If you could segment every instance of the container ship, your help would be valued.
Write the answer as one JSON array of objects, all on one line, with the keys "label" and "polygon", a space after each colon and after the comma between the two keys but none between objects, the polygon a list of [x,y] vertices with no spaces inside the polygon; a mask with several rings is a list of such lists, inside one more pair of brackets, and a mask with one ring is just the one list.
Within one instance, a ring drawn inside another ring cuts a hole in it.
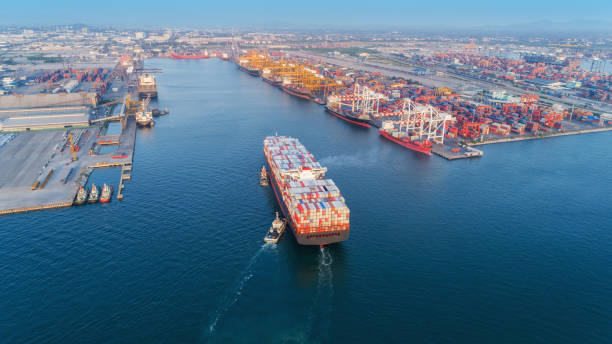
[{"label": "container ship", "polygon": [[171,58],[174,59],[205,59],[209,58],[209,55],[207,51],[205,51],[204,54],[171,54]]},{"label": "container ship", "polygon": [[244,61],[239,61],[239,63],[237,64],[240,70],[244,71],[251,75],[255,76],[259,76],[260,74],[260,70],[254,67],[249,66],[248,64],[243,62]]},{"label": "container ship", "polygon": [[326,168],[322,166],[306,148],[295,138],[284,136],[271,136],[264,139],[264,152],[270,171],[269,175],[275,195],[283,213],[287,219],[297,242],[302,245],[325,245],[343,241],[349,238],[350,212],[338,188],[333,181],[325,178]]},{"label": "container ship", "polygon": [[267,83],[273,86],[280,86],[282,82],[282,80],[278,77],[273,75],[269,69],[264,69],[261,75],[263,80]]},{"label": "container ship", "polygon": [[379,129],[379,134],[388,139],[402,146],[418,152],[426,154],[431,156],[432,145],[429,140],[422,140],[422,141],[410,136],[408,132],[395,129],[395,124],[391,121],[384,121],[380,130]]},{"label": "container ship", "polygon": [[149,98],[157,98],[157,91],[156,80],[154,76],[149,74],[145,74],[140,76],[138,82],[138,93],[139,97],[143,99],[148,97]]},{"label": "container ship", "polygon": [[365,115],[361,115],[357,116],[348,109],[343,108],[341,105],[337,105],[327,104],[325,108],[327,112],[339,118],[352,124],[368,128],[370,127],[370,120],[369,116]]},{"label": "container ship", "polygon": [[288,83],[283,83],[281,86],[282,90],[290,94],[303,99],[310,100],[312,97],[311,91],[308,89],[294,84]]}]

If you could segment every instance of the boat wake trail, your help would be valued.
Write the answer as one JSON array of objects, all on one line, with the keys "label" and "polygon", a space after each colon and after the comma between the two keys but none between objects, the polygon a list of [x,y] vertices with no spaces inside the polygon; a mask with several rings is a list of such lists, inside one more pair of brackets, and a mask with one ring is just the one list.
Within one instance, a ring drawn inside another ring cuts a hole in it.
[{"label": "boat wake trail", "polygon": [[320,160],[320,163],[325,166],[344,167],[348,168],[361,167],[367,167],[376,165],[379,161],[380,157],[380,151],[376,149],[371,149],[371,150],[354,154],[343,154],[325,157]]},{"label": "boat wake trail", "polygon": [[[324,247],[321,247],[318,259],[317,287],[310,310],[308,318],[308,331],[309,337],[313,337],[315,326],[317,336],[325,336],[329,333],[331,322],[331,316],[333,296],[333,275],[332,266],[333,260],[330,251]],[[317,338],[323,340],[326,338]]]},{"label": "boat wake trail", "polygon": [[249,280],[253,277],[252,268],[258,258],[265,250],[273,248],[275,245],[268,243],[264,243],[260,248],[253,256],[241,273],[240,277],[230,290],[232,291],[228,294],[227,294],[220,306],[215,312],[212,320],[204,333],[204,342],[214,334],[217,324],[222,317],[239,299],[245,286]]}]

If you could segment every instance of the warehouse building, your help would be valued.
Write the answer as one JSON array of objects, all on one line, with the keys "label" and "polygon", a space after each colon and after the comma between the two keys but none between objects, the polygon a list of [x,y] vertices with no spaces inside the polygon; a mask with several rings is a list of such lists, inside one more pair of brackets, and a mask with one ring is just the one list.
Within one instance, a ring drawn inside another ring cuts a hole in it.
[{"label": "warehouse building", "polygon": [[0,131],[5,132],[10,132],[51,129],[60,129],[89,126],[89,117],[92,106],[95,104],[95,94],[85,93],[73,94],[53,94],[19,95],[0,96]]}]

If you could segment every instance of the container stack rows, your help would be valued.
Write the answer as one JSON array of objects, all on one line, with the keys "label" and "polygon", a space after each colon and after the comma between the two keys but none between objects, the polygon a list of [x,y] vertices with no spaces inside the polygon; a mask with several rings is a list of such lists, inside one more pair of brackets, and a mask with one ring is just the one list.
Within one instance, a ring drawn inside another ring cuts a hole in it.
[{"label": "container stack rows", "polygon": [[287,208],[292,225],[298,234],[303,234],[327,232],[349,230],[350,222],[350,211],[346,205],[339,189],[331,179],[325,179],[325,170],[296,138],[284,137],[267,137],[264,141],[264,151],[271,170],[271,176],[279,188],[280,196]]}]

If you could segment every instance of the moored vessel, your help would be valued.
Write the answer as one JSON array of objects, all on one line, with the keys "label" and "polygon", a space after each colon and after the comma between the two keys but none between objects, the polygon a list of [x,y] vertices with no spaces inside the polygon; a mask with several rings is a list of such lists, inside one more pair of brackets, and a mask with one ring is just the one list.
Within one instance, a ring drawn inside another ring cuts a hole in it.
[{"label": "moored vessel", "polygon": [[402,131],[396,129],[394,123],[391,121],[384,121],[381,128],[378,133],[385,138],[404,147],[408,148],[415,151],[429,155],[431,155],[432,145],[429,140],[420,140],[414,137],[411,137],[408,132]]},{"label": "moored vessel", "polygon": [[276,217],[263,240],[267,243],[272,243],[276,244],[280,238],[283,234],[286,227],[287,222],[286,218],[280,219],[276,211]]},{"label": "moored vessel", "polygon": [[154,76],[149,74],[144,74],[139,77],[138,84],[138,94],[141,99],[148,98],[157,98],[158,94],[156,84],[156,80]]},{"label": "moored vessel", "polygon": [[111,185],[104,184],[102,188],[102,190],[100,198],[100,203],[106,203],[110,202],[112,195],[113,190],[113,186]]},{"label": "moored vessel", "polygon": [[272,74],[270,70],[264,69],[262,72],[262,79],[267,83],[273,86],[280,86],[282,82],[281,78]]},{"label": "moored vessel", "polygon": [[314,96],[313,101],[320,105],[326,105],[326,100],[325,102],[324,98],[320,97],[315,97]]},{"label": "moored vessel", "polygon": [[136,122],[139,127],[154,127],[153,113],[149,107],[150,98],[146,98],[142,103],[141,107],[135,114],[135,118]]},{"label": "moored vessel", "polygon": [[259,76],[260,74],[260,70],[256,68],[248,66],[249,65],[239,63],[238,66],[240,70],[244,71],[253,76]]},{"label": "moored vessel", "polygon": [[92,184],[91,189],[90,193],[89,191],[88,203],[94,203],[98,202],[99,198],[100,197],[98,188],[94,185],[96,184]]},{"label": "moored vessel", "polygon": [[81,186],[78,191],[75,199],[74,202],[75,205],[82,205],[86,203],[87,202],[88,194],[87,188]]},{"label": "moored vessel", "polygon": [[280,207],[287,220],[298,243],[302,245],[324,245],[343,241],[349,238],[350,212],[339,189],[331,179],[326,179],[325,174],[327,169],[321,165],[307,149],[295,138],[283,136],[271,136],[264,139],[264,151],[269,169],[269,175],[272,187]]},{"label": "moored vessel", "polygon": [[368,128],[370,127],[370,120],[369,116],[365,115],[360,115],[358,116],[353,114],[349,111],[341,107],[334,107],[329,104],[325,106],[326,111],[334,116],[352,124]]},{"label": "moored vessel", "polygon": [[283,83],[281,86],[282,90],[292,95],[303,99],[310,100],[312,96],[311,92],[308,88],[302,87],[292,83]]},{"label": "moored vessel", "polygon": [[154,125],[153,116],[151,111],[140,111],[136,113],[135,118],[138,126],[141,127],[153,127]]}]

